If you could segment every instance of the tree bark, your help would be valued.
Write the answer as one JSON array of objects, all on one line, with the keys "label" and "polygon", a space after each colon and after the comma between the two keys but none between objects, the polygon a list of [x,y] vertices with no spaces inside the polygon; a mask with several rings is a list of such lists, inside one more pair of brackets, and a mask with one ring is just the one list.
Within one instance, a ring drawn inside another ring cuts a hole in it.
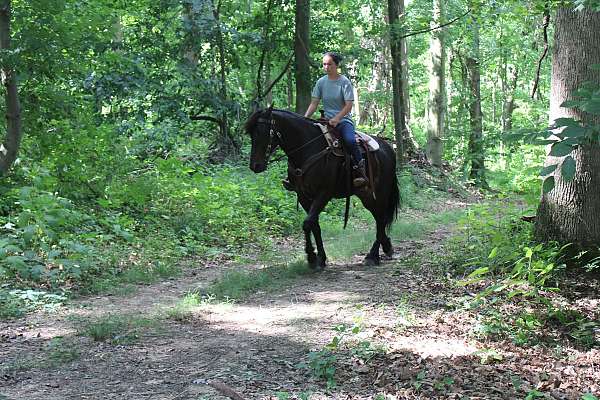
[{"label": "tree bark", "polygon": [[514,95],[517,87],[518,77],[518,66],[507,65],[507,74],[502,80],[502,87],[504,98],[502,113],[502,129],[503,133],[507,133],[512,129],[513,117],[513,113],[515,109],[515,100]]},{"label": "tree bark", "polygon": [[402,51],[400,21],[401,10],[403,9],[403,0],[388,0],[388,14],[390,30],[391,65],[392,75],[392,84],[393,100],[392,104],[394,119],[394,128],[396,144],[396,155],[399,166],[403,165],[405,152],[404,139],[407,131],[406,116],[406,110],[403,106],[403,100],[402,96],[405,91],[403,87],[402,70]]},{"label": "tree bark", "polygon": [[[560,170],[564,157],[547,156],[545,166],[559,163],[559,167],[554,173],[555,187],[548,193],[542,194],[537,213],[535,232],[538,239],[544,241],[554,240],[563,243],[575,243],[579,248],[593,247],[597,249],[600,242],[600,178],[600,145],[596,142],[577,147],[571,154],[576,163],[575,177],[569,181],[564,180]],[[586,125],[600,125],[600,116],[584,113],[578,109],[560,107],[564,101],[572,98],[574,92],[585,82],[593,82],[596,86],[600,86],[600,75],[589,66],[600,63],[600,13],[589,10],[575,11],[565,8],[559,8],[556,15],[554,39],[550,109],[550,122],[562,117],[573,118]]]},{"label": "tree bark", "polygon": [[[5,95],[7,128],[4,141],[0,146],[0,176],[6,175],[17,158],[22,136],[20,108],[15,72],[10,66],[2,65],[0,71],[2,83],[6,89]],[[11,11],[11,4],[10,0],[2,0],[0,3],[0,50],[5,51],[10,50],[11,42],[10,33]]]},{"label": "tree bark", "polygon": [[[431,61],[431,65],[429,87],[429,95],[427,107],[428,123],[427,140],[427,156],[432,165],[439,167],[442,165],[443,142],[442,139],[444,135],[446,107],[446,92],[445,71],[446,53],[444,45],[444,33],[443,28],[432,31],[430,47]],[[438,26],[444,23],[445,17],[445,7],[444,0],[433,0],[433,15],[432,26]]]},{"label": "tree bark", "polygon": [[[410,128],[411,109],[410,104],[409,73],[408,46],[408,39],[400,36],[399,40],[401,61],[401,92],[402,109],[405,127],[403,131],[403,144],[405,154],[409,155],[416,154],[419,147],[414,137]],[[405,15],[405,7],[404,0],[399,0],[399,14],[402,19]]]},{"label": "tree bark", "polygon": [[[216,26],[216,38],[220,70],[220,77],[221,91],[220,96],[223,102],[226,103],[228,99],[227,86],[227,65],[225,45],[220,20],[220,4],[212,8]],[[217,139],[217,151],[222,156],[227,156],[237,154],[239,149],[230,131],[227,111],[224,105],[222,109],[218,111],[221,122],[220,127],[220,134]]]},{"label": "tree bark", "polygon": [[470,169],[469,178],[474,182],[476,186],[487,187],[487,183],[485,177],[485,157],[483,145],[483,117],[481,107],[480,74],[480,48],[478,3],[473,3],[471,7],[473,11],[473,17],[470,28],[472,36],[472,40],[470,53],[466,58],[466,66],[468,78],[470,96],[469,103],[470,127],[471,128],[468,145],[468,160],[470,160]]},{"label": "tree bark", "polygon": [[295,39],[294,43],[295,59],[296,100],[295,111],[303,115],[311,101],[311,85],[309,51],[310,45],[310,26],[309,22],[310,16],[310,0],[296,0],[295,27]]}]

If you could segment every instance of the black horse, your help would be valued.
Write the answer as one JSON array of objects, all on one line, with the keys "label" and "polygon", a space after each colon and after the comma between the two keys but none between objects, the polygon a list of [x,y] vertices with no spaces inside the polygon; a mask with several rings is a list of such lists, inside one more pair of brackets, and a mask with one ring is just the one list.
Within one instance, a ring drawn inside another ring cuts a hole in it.
[{"label": "black horse", "polygon": [[[305,236],[305,249],[309,265],[316,269],[323,269],[326,264],[326,255],[323,245],[318,215],[332,198],[342,198],[350,196],[349,192],[359,197],[364,207],[371,212],[376,222],[376,238],[364,262],[368,265],[378,265],[380,261],[379,246],[389,257],[394,253],[387,231],[396,217],[400,199],[396,174],[396,162],[394,150],[386,141],[376,137],[380,147],[375,154],[376,159],[373,170],[368,172],[373,175],[373,191],[359,188],[353,188],[350,183],[349,170],[344,165],[344,158],[333,155],[321,130],[309,119],[292,112],[270,108],[254,112],[247,121],[245,127],[251,137],[252,143],[250,162],[250,169],[256,173],[266,170],[269,158],[277,147],[281,147],[288,158],[291,179],[296,188],[299,202],[308,214],[303,224]],[[311,232],[315,239],[317,251],[315,255],[311,237]]]}]

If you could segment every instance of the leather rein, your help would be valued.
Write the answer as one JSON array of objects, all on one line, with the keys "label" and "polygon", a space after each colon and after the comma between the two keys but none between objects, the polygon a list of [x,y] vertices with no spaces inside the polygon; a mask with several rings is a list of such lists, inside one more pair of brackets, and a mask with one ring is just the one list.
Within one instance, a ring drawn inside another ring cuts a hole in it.
[{"label": "leather rein", "polygon": [[[321,134],[292,150],[287,152],[288,162],[294,175],[299,178],[300,178],[321,158],[332,152],[332,149],[328,146],[321,151],[311,156],[299,167],[295,166],[289,157],[317,140],[323,138],[324,136],[321,132]],[[275,151],[282,143],[282,135],[276,127],[276,121],[272,118],[267,118],[259,117],[257,120],[257,124],[269,125],[270,129],[269,133],[270,137],[269,148],[267,152],[267,162]]]}]

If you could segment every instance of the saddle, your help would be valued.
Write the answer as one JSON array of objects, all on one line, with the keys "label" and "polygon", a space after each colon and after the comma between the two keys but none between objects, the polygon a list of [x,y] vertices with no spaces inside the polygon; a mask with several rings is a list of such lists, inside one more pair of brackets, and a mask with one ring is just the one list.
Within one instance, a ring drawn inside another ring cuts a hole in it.
[{"label": "saddle", "polygon": [[[342,157],[345,155],[341,136],[338,130],[328,125],[326,121],[322,121],[314,123],[322,132],[335,156]],[[367,134],[362,132],[356,131],[355,137],[359,148],[363,154],[369,152],[377,152],[379,149],[379,144],[374,138]]]}]

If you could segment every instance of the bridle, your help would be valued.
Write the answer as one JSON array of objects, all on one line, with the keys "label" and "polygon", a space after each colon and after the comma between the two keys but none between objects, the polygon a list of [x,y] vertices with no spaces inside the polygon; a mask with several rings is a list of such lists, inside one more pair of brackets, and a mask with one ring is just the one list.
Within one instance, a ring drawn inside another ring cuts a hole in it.
[{"label": "bridle", "polygon": [[[267,149],[265,163],[267,163],[272,155],[276,151],[277,147],[281,145],[281,133],[276,129],[276,125],[275,121],[269,113],[269,118],[261,117],[257,118],[257,126],[262,124],[263,125],[268,126],[269,130],[269,145]],[[275,137],[278,140],[274,140]]]},{"label": "bridle", "polygon": [[[268,161],[278,147],[282,146],[282,136],[281,132],[277,129],[275,120],[269,112],[269,118],[262,117],[257,118],[257,125],[261,124],[269,127],[269,146],[267,150],[266,162],[268,163]],[[323,135],[319,135],[314,138],[301,145],[294,149],[286,152],[289,159],[289,157],[305,147],[309,145],[315,141],[323,137]]]}]

